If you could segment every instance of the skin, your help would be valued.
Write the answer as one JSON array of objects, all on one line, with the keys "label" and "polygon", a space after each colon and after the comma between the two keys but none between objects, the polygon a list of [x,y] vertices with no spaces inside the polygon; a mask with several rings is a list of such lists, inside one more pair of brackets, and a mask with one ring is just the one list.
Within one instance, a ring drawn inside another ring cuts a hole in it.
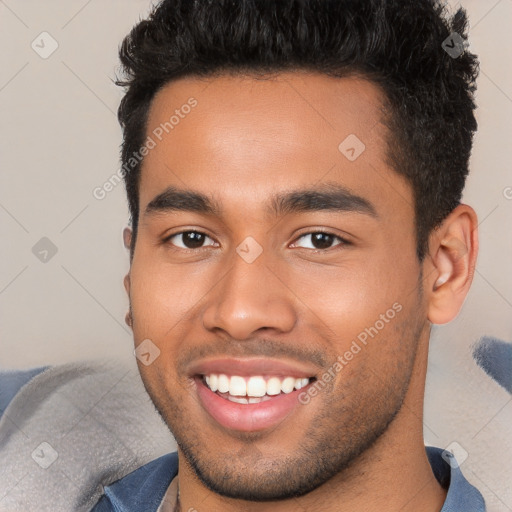
[{"label": "skin", "polygon": [[[288,72],[262,80],[249,76],[224,76],[206,79],[186,78],[170,83],[157,93],[151,105],[147,133],[164,122],[192,96],[199,104],[145,157],[141,174],[139,227],[130,272],[126,277],[135,345],[148,338],[160,349],[160,356],[147,366],[138,364],[147,391],[179,443],[180,510],[229,511],[440,511],[446,495],[432,474],[423,445],[423,398],[431,323],[445,323],[456,317],[471,284],[477,250],[476,214],[469,206],[461,205],[430,235],[429,254],[422,263],[417,260],[412,188],[386,162],[386,127],[382,124],[383,96],[377,86],[357,77],[337,79],[305,72]],[[257,355],[312,366],[318,379],[367,327],[373,326],[396,302],[402,308],[307,405],[299,406],[276,427],[251,433],[223,429],[201,407],[187,365],[201,357],[249,357]],[[373,204],[375,216],[355,211],[310,211],[276,215],[268,212],[268,200],[273,194],[329,184],[342,186]],[[205,194],[219,203],[219,216],[181,210],[146,213],[148,204],[170,186]],[[367,147],[352,163],[337,148],[349,134],[355,134]],[[254,262],[248,263],[235,252],[238,245],[250,235],[264,250]],[[183,230],[206,233],[203,246],[185,250]],[[333,234],[332,242],[317,251],[310,235],[321,230]],[[131,231],[125,230],[125,244],[130,245]]]}]

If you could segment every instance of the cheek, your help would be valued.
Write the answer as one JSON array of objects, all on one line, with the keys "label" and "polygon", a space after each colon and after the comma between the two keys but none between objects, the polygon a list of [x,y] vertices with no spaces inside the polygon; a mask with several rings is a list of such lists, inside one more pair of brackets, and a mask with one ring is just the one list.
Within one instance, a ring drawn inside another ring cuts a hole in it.
[{"label": "cheek", "polygon": [[134,320],[134,333],[136,339],[148,338],[158,340],[164,338],[174,326],[187,316],[194,307],[199,304],[206,291],[204,286],[205,280],[196,276],[191,266],[183,265],[172,265],[141,258],[134,258],[131,271],[131,286],[130,293],[131,303]]},{"label": "cheek", "polygon": [[397,302],[403,303],[405,292],[412,290],[417,277],[412,268],[405,268],[400,265],[388,265],[385,256],[364,261],[360,258],[348,259],[340,265],[324,266],[311,265],[307,268],[298,268],[289,274],[290,288],[294,290],[297,296],[320,321],[333,331],[331,335],[343,340],[356,335],[362,330],[372,325]]}]

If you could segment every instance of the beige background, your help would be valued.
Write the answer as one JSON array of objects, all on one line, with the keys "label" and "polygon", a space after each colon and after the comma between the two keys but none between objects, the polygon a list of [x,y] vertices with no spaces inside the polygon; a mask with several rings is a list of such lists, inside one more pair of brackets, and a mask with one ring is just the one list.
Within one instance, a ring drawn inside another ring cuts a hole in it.
[{"label": "beige background", "polygon": [[[116,68],[118,44],[136,21],[150,10],[148,0],[70,1],[0,0],[0,323],[0,368],[25,368],[84,359],[111,357],[126,361],[133,357],[132,337],[123,320],[128,304],[121,281],[128,268],[128,256],[122,244],[122,230],[128,218],[124,188],[120,184],[101,201],[92,192],[118,170],[121,135],[115,114],[122,93],[112,82]],[[512,496],[506,481],[510,479],[512,408],[511,397],[476,366],[471,357],[471,346],[484,334],[512,342],[512,176],[510,167],[512,147],[512,49],[510,31],[512,24],[512,0],[469,0],[461,2],[468,10],[471,23],[470,48],[481,57],[481,70],[477,97],[479,130],[477,134],[464,201],[474,206],[480,219],[481,249],[473,288],[458,319],[449,325],[434,329],[426,401],[425,435],[427,442],[444,447],[455,441],[470,454],[463,469],[496,510],[512,510]],[[57,50],[45,60],[30,46],[44,30],[59,44]],[[49,238],[58,251],[46,264],[36,258],[31,248],[43,237]]]}]

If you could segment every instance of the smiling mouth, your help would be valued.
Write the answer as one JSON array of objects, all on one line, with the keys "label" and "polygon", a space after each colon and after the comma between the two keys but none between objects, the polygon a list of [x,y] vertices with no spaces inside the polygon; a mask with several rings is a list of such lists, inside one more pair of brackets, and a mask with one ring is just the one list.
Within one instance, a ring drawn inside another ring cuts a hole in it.
[{"label": "smiling mouth", "polygon": [[205,386],[222,398],[238,404],[256,404],[270,400],[280,395],[292,393],[305,387],[316,379],[315,377],[309,377],[297,378],[290,376],[245,376],[229,375],[220,373],[211,373],[211,374],[199,376]]}]

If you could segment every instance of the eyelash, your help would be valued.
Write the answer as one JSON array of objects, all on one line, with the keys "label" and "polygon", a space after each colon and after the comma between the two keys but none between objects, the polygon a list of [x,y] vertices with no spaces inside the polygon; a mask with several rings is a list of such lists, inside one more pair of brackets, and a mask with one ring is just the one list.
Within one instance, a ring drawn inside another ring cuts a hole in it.
[{"label": "eyelash", "polygon": [[[351,242],[344,238],[331,232],[320,230],[313,231],[307,232],[298,236],[293,243],[294,245],[299,240],[304,237],[316,234],[322,234],[333,237],[333,239],[337,239],[339,242],[331,247],[324,249],[313,249],[305,248],[309,251],[315,253],[324,253],[328,251],[333,250],[337,247],[351,245]],[[205,249],[205,247],[200,247],[195,249],[178,247],[171,243],[171,240],[175,237],[189,233],[199,234],[211,239],[206,233],[195,230],[187,230],[175,233],[174,233],[163,239],[162,243],[170,246],[173,250],[185,252],[197,252],[198,250]]]}]

